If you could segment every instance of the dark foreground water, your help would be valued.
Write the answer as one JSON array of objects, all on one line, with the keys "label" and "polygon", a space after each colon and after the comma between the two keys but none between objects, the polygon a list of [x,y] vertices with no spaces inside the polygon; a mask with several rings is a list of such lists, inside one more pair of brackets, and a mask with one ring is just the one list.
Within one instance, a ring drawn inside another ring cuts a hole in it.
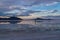
[{"label": "dark foreground water", "polygon": [[60,40],[60,20],[42,20],[38,21],[30,20],[23,20],[25,21],[15,22],[0,22],[0,40]]}]

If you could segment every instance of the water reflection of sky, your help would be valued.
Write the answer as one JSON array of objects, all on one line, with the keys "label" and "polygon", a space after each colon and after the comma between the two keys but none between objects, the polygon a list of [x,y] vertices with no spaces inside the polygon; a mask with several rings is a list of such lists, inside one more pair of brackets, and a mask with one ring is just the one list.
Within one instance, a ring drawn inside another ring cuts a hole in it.
[{"label": "water reflection of sky", "polygon": [[4,28],[11,29],[19,29],[23,28],[24,29],[29,28],[33,28],[38,29],[36,28],[45,29],[51,29],[49,28],[54,29],[60,29],[60,21],[58,20],[42,20],[38,21],[30,20],[24,20],[26,21],[16,22],[18,23],[14,22],[15,23],[11,22],[0,22],[0,28]]}]

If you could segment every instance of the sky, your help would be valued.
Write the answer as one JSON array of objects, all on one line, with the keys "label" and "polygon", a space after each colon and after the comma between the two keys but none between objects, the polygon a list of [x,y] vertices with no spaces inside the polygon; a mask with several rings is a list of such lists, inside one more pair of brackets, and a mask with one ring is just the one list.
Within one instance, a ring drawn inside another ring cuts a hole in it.
[{"label": "sky", "polygon": [[23,16],[36,17],[49,16],[60,16],[60,0],[0,0],[0,16]]}]

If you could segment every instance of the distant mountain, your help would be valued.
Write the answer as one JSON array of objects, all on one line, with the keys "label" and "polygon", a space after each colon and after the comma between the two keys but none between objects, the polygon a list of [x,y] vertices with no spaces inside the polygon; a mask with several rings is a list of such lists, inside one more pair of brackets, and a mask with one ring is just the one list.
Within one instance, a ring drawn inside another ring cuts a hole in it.
[{"label": "distant mountain", "polygon": [[60,19],[60,16],[46,16],[43,18],[50,19]]},{"label": "distant mountain", "polygon": [[0,20],[23,20],[20,18],[15,17],[12,17],[8,18],[0,18]]}]

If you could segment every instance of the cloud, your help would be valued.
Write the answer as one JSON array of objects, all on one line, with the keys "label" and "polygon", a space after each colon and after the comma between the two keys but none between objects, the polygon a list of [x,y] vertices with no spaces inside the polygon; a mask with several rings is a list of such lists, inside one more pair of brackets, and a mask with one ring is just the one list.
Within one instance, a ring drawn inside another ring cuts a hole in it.
[{"label": "cloud", "polygon": [[15,10],[11,10],[3,13],[6,15],[10,15],[14,16],[12,15],[19,16],[17,15],[24,16],[28,16],[33,13],[39,12],[41,11],[37,11],[29,10],[25,10],[13,9]]},{"label": "cloud", "polygon": [[9,15],[12,16],[16,16],[22,14],[22,11],[15,9],[17,10],[13,10],[5,12],[3,13],[7,16]]},{"label": "cloud", "polygon": [[1,6],[4,7],[8,7],[14,5],[18,6],[16,5],[23,6],[30,6],[30,7],[35,5],[46,4],[47,6],[50,5],[55,4],[59,2],[60,2],[60,0],[0,0],[0,8]]},{"label": "cloud", "polygon": [[43,3],[48,3],[46,4],[56,2],[60,2],[60,0],[0,0],[0,5],[2,3],[7,6],[14,5],[19,5],[26,6],[37,5]]},{"label": "cloud", "polygon": [[[36,13],[41,11],[36,11],[31,9],[29,10],[29,8],[30,8],[36,5],[37,6],[40,5],[39,7],[41,6],[41,4],[46,6],[51,6],[51,5],[54,5],[60,2],[60,0],[0,0],[0,12],[9,12],[10,11],[10,12],[13,11],[14,12],[14,10],[19,10],[19,12],[17,12],[17,14],[15,13],[14,14],[13,13],[10,13],[10,14],[13,14],[13,15],[29,15],[33,13]],[[54,12],[51,12],[54,13],[56,10]],[[33,9],[35,9],[33,8]],[[44,13],[42,12],[42,13]],[[9,13],[8,13],[9,14]],[[21,13],[21,14],[20,14]]]},{"label": "cloud", "polygon": [[55,2],[51,3],[45,4],[47,6],[55,5],[59,3],[60,2]]},{"label": "cloud", "polygon": [[2,12],[0,12],[0,16],[4,16],[4,13]]},{"label": "cloud", "polygon": [[41,4],[52,5],[57,3],[60,2],[60,0],[36,0],[31,4],[33,5],[37,5]]},{"label": "cloud", "polygon": [[37,12],[41,12],[39,11],[28,10],[28,11],[22,13],[21,15],[25,16],[29,16],[29,15]]},{"label": "cloud", "polygon": [[52,10],[49,12],[53,13],[60,12],[57,10]]},{"label": "cloud", "polygon": [[60,15],[60,13],[59,15],[60,11],[56,10],[47,10],[49,11],[45,10],[39,11],[28,10],[24,12],[25,11],[16,10],[13,10],[5,12],[3,16],[6,16],[4,15],[9,16],[33,16],[37,17],[46,16],[55,16]]},{"label": "cloud", "polygon": [[9,9],[18,9],[21,10],[19,9],[23,10],[27,8],[26,7],[17,5],[13,5],[9,6]]},{"label": "cloud", "polygon": [[29,14],[32,16],[38,17],[45,16],[59,16],[60,15],[60,11],[56,10],[51,10],[47,11],[41,11],[37,13],[35,13]]}]

